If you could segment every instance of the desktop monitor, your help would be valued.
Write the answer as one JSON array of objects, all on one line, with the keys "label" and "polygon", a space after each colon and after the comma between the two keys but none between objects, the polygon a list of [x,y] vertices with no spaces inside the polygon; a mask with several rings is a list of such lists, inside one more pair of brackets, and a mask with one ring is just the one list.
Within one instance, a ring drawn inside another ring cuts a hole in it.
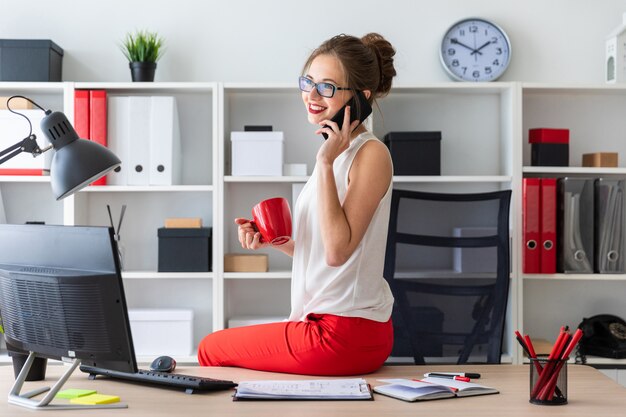
[{"label": "desktop monitor", "polygon": [[40,357],[74,362],[72,370],[80,364],[128,372],[138,372],[135,358],[116,245],[111,228],[97,227],[35,225],[4,225],[0,226],[0,314],[7,344]]}]

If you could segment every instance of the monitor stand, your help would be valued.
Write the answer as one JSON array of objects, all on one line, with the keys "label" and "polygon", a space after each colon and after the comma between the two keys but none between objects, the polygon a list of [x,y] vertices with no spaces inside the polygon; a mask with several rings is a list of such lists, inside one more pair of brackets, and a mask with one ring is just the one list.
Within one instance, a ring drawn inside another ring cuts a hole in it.
[{"label": "monitor stand", "polygon": [[[20,372],[9,394],[8,399],[9,403],[37,410],[60,410],[118,408],[128,408],[127,404],[122,403],[86,405],[78,404],[50,404],[57,393],[80,363],[80,359],[74,359],[68,369],[52,387],[43,387],[21,394],[20,392],[30,369],[36,356],[34,352],[30,352],[27,360]],[[39,402],[31,398],[47,391],[50,391]]]}]

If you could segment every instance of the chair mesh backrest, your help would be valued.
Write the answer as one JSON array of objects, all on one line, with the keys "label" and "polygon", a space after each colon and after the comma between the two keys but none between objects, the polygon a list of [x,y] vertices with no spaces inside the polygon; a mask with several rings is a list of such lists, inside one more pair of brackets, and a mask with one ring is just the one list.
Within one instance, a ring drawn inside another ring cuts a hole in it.
[{"label": "chair mesh backrest", "polygon": [[393,194],[384,275],[389,283],[395,298],[393,317],[395,332],[393,356],[414,358],[415,363],[457,363],[474,362],[499,363],[502,349],[502,337],[508,295],[510,270],[509,253],[509,224],[510,190],[469,194],[442,194],[394,189]]}]

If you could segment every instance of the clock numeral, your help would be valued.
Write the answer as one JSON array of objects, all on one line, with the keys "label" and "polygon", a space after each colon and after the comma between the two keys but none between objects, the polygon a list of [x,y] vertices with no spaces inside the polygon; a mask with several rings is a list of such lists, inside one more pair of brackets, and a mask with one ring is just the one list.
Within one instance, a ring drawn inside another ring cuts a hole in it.
[{"label": "clock numeral", "polygon": [[496,37],[492,37],[491,39],[491,43],[494,44],[498,43],[498,38]]},{"label": "clock numeral", "polygon": [[469,27],[469,31],[472,33],[474,33],[478,31],[478,27],[474,25],[472,25]]},{"label": "clock numeral", "polygon": [[447,54],[450,56],[454,56],[456,52],[455,49],[451,48],[450,47],[447,51]]},{"label": "clock numeral", "polygon": [[500,64],[498,59],[495,59],[492,64],[495,66],[499,66]]},{"label": "clock numeral", "polygon": [[486,67],[484,68],[485,74],[489,75],[493,72],[492,71],[491,67]]},{"label": "clock numeral", "polygon": [[497,49],[496,47],[496,55],[502,55],[503,52],[502,48],[498,47]]},{"label": "clock numeral", "polygon": [[462,67],[462,74],[465,75],[467,71],[468,68],[466,67]]},{"label": "clock numeral", "polygon": [[459,36],[465,36],[465,31],[464,29],[460,29],[459,32]]},{"label": "clock numeral", "polygon": [[488,36],[489,35],[487,27],[486,29],[485,27],[484,36]]},{"label": "clock numeral", "polygon": [[478,70],[474,70],[472,73],[472,76],[475,78],[479,78],[480,76],[480,72]]},{"label": "clock numeral", "polygon": [[454,67],[458,67],[460,64],[458,60],[459,59],[454,59],[451,61],[451,65]]}]

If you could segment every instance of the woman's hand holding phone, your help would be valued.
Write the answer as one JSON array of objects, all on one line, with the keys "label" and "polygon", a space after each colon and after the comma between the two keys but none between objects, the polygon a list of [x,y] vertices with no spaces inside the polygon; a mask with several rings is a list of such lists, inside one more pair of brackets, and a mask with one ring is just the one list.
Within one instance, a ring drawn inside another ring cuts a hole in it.
[{"label": "woman's hand holding phone", "polygon": [[327,163],[332,164],[339,155],[349,147],[352,131],[357,128],[360,123],[359,119],[351,121],[350,113],[351,109],[349,105],[344,108],[345,116],[341,126],[333,120],[324,120],[320,122],[321,128],[316,131],[316,134],[326,133],[327,137],[326,141],[319,150],[317,156],[317,161],[321,163]]}]

